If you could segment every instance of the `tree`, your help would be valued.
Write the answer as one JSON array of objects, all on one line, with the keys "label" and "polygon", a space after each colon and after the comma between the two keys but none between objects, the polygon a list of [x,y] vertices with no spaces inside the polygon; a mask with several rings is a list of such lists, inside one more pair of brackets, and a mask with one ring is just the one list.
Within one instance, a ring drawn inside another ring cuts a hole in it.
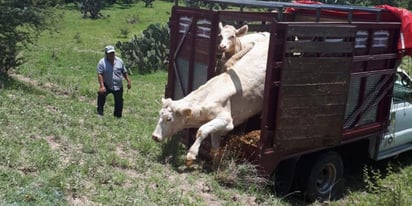
[{"label": "tree", "polygon": [[52,22],[56,20],[53,16],[52,6],[55,6],[58,1],[48,0],[0,0],[0,11],[1,9],[0,18],[0,74],[5,74],[6,76],[9,69],[15,68],[23,63],[24,58],[19,55],[23,49],[34,42],[42,31],[52,28]]}]

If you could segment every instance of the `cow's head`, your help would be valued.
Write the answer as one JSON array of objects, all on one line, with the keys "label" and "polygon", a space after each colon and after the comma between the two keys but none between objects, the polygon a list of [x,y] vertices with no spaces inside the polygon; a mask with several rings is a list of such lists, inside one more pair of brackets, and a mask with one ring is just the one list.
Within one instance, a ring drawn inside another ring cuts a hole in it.
[{"label": "cow's head", "polygon": [[159,119],[156,127],[152,135],[152,139],[158,142],[160,142],[165,139],[170,137],[181,130],[185,128],[186,121],[191,115],[192,110],[188,108],[184,109],[178,108],[170,98],[166,99],[162,99],[162,107],[159,113]]},{"label": "cow's head", "polygon": [[220,33],[219,35],[221,39],[221,41],[218,48],[220,52],[229,53],[230,53],[234,54],[236,45],[240,43],[236,38],[241,36],[247,33],[248,29],[248,28],[247,24],[238,29],[231,25],[227,25],[223,26],[223,25],[220,21],[219,25]]}]

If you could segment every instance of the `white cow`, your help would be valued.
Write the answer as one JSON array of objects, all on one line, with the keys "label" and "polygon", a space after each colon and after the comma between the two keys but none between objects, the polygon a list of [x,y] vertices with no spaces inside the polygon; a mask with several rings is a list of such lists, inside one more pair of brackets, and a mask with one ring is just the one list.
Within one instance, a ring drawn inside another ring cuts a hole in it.
[{"label": "white cow", "polygon": [[152,136],[154,140],[159,142],[185,128],[198,128],[196,135],[196,140],[189,150],[186,157],[186,164],[190,166],[198,154],[201,143],[209,134],[212,138],[212,148],[218,146],[220,136],[225,134],[230,131],[237,125],[241,124],[249,118],[261,112],[262,106],[267,57],[269,42],[269,37],[264,41],[256,42],[255,46],[227,71],[214,77],[204,84],[180,100],[162,99],[163,104],[160,113],[160,117]]},{"label": "white cow", "polygon": [[217,69],[218,73],[224,72],[228,68],[232,66],[249,51],[253,48],[254,44],[259,41],[263,41],[269,37],[270,33],[266,32],[262,32],[247,34],[248,30],[248,25],[244,25],[238,29],[231,25],[226,25],[224,26],[220,21],[219,25],[221,42],[219,44],[218,48],[221,53],[222,51],[222,57],[218,63]]}]

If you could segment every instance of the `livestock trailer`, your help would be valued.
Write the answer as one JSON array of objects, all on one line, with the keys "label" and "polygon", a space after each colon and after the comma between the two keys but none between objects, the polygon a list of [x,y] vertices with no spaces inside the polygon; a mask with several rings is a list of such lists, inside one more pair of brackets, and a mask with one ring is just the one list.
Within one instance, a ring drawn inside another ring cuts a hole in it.
[{"label": "livestock trailer", "polygon": [[[246,157],[257,165],[266,176],[275,177],[275,189],[280,194],[288,192],[296,185],[300,186],[310,200],[319,199],[323,200],[336,197],[342,192],[343,165],[341,156],[354,151],[363,151],[372,159],[378,160],[412,149],[412,136],[409,132],[402,144],[385,149],[396,137],[387,134],[393,118],[391,107],[394,103],[394,86],[397,75],[397,70],[403,54],[398,45],[402,36],[400,19],[386,8],[319,4],[312,2],[308,4],[243,0],[206,0],[201,2],[208,6],[203,9],[174,5],[170,19],[170,49],[168,75],[165,96],[174,99],[182,98],[216,75],[216,63],[219,56],[217,47],[219,39],[219,22],[229,23],[237,27],[247,23],[250,31],[266,31],[271,33],[268,53],[263,106],[261,113],[245,122],[241,129],[244,133],[253,132],[258,135],[256,144],[246,146],[244,152]],[[184,141],[188,146],[194,141],[194,130],[186,130]],[[407,91],[400,96],[405,99],[410,93],[408,86]],[[227,10],[214,10],[215,6],[221,6]],[[406,81],[410,81],[406,74],[402,73]],[[412,125],[406,124],[405,128],[412,128]],[[306,174],[301,173],[303,167]]]}]

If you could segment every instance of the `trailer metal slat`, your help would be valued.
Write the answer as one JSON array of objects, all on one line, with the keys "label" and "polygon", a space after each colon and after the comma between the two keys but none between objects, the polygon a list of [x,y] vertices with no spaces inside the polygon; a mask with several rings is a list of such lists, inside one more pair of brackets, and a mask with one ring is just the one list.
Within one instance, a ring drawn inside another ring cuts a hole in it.
[{"label": "trailer metal slat", "polygon": [[308,85],[302,84],[303,85],[298,85],[286,87],[285,86],[284,91],[288,93],[289,97],[293,97],[300,96],[304,93],[308,96],[327,96],[336,94],[343,95],[343,92],[340,86],[345,85],[341,83],[337,85],[314,85],[309,88],[308,89]]},{"label": "trailer metal slat", "polygon": [[[338,131],[333,130],[335,129],[328,129],[327,126],[334,128],[334,121],[338,121],[341,117],[338,115],[334,116],[329,116],[324,118],[324,120],[314,119],[308,119],[312,122],[307,121],[308,122],[303,122],[295,123],[300,119],[291,119],[289,121],[285,119],[282,120],[289,123],[289,125],[281,128],[283,129],[278,132],[276,136],[281,140],[285,140],[287,141],[294,140],[309,139],[313,139],[329,137],[336,138],[336,132],[341,132],[341,129],[337,129]],[[297,129],[295,125],[301,126]],[[315,121],[318,123],[313,123]]]},{"label": "trailer metal slat", "polygon": [[[330,104],[334,105],[339,104],[346,105],[346,96],[342,95],[326,95],[322,96],[318,95],[313,96],[307,95],[301,95],[303,96],[286,97],[281,101],[279,106],[284,108],[284,110],[297,107],[308,108],[308,110],[310,110],[305,112],[313,114],[313,112],[309,108],[318,107],[322,106],[325,107]],[[285,89],[281,91],[285,92]],[[343,119],[343,114],[342,117]]]},{"label": "trailer metal slat", "polygon": [[351,42],[341,42],[337,43],[331,42],[326,42],[312,41],[308,42],[302,41],[298,41],[294,42],[288,42],[287,46],[286,47],[286,53],[322,53],[326,54],[335,53],[348,53],[352,52],[353,48],[353,43]]},{"label": "trailer metal slat", "polygon": [[351,53],[353,49],[353,34],[355,31],[355,27],[346,25],[337,25],[333,26],[324,24],[320,25],[315,25],[310,28],[310,32],[308,32],[308,25],[292,25],[294,24],[288,26],[287,35],[289,40],[286,45],[286,52],[295,53],[320,53],[324,54],[337,53],[341,54],[346,53]]},{"label": "trailer metal slat", "polygon": [[[305,25],[295,25],[293,24],[288,26],[288,36],[292,36],[292,37],[296,36],[301,37],[343,37],[341,38],[347,37],[351,37],[353,32],[352,30],[348,29],[348,25],[335,25],[327,24],[317,24],[315,28],[311,29],[311,32],[307,32],[307,24]],[[353,27],[354,31],[355,27]]]},{"label": "trailer metal slat", "polygon": [[[286,63],[284,69],[290,70],[284,75],[282,80],[286,80],[290,84],[310,84],[319,83],[317,84],[328,82],[328,83],[337,82],[341,82],[341,77],[339,76],[347,73],[346,68],[350,67],[352,61],[352,57],[292,57],[288,57],[284,59]],[[313,82],[316,77],[317,82]]]},{"label": "trailer metal slat", "polygon": [[383,68],[379,70],[368,71],[360,72],[354,72],[351,74],[352,78],[356,78],[369,76],[373,75],[382,74],[395,74],[395,70],[392,68]]},{"label": "trailer metal slat", "polygon": [[336,115],[336,111],[339,111],[345,106],[339,103],[333,104],[332,103],[326,107],[322,106],[313,106],[309,108],[310,107],[306,105],[298,107],[293,107],[286,110],[284,110],[280,109],[279,113],[283,115],[281,116],[284,118],[291,118],[299,116],[306,113],[304,112],[308,110],[308,108],[311,109],[312,113],[311,115],[316,116],[321,116],[325,114],[331,114]]},{"label": "trailer metal slat", "polygon": [[379,54],[367,55],[362,55],[354,56],[354,62],[370,61],[377,60],[397,59],[399,58],[399,54],[397,53],[387,53],[383,54]]}]

